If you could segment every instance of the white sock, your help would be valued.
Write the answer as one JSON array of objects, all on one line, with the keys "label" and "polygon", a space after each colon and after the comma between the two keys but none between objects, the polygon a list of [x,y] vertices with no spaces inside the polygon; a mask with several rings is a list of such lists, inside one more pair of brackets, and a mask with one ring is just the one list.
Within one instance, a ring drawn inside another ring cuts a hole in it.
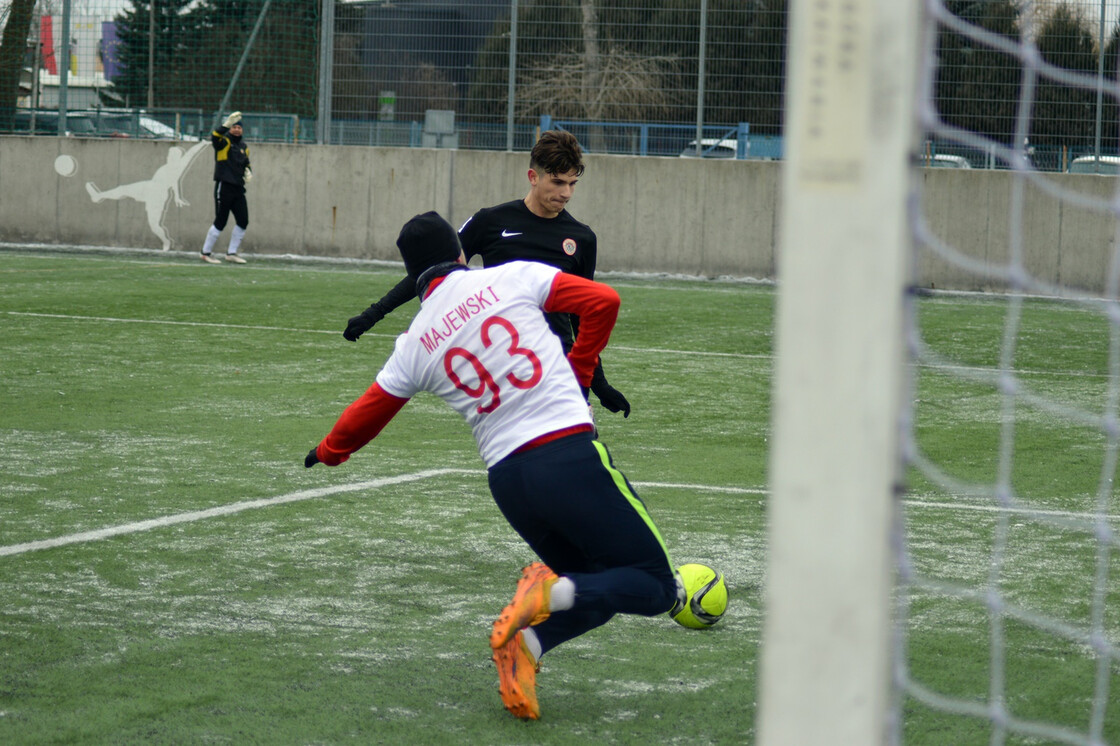
[{"label": "white sock", "polygon": [[235,225],[232,232],[230,244],[228,250],[228,254],[236,254],[246,231],[247,230]]},{"label": "white sock", "polygon": [[567,577],[560,577],[553,585],[550,592],[550,596],[549,607],[550,611],[562,611],[570,609],[574,606],[574,602],[576,589],[574,582]]},{"label": "white sock", "polygon": [[530,626],[521,630],[522,637],[532,656],[535,662],[539,660],[542,654],[542,646],[536,634]]},{"label": "white sock", "polygon": [[220,231],[215,226],[211,225],[207,233],[202,250],[202,253],[207,255],[211,254],[214,245],[220,235]]}]

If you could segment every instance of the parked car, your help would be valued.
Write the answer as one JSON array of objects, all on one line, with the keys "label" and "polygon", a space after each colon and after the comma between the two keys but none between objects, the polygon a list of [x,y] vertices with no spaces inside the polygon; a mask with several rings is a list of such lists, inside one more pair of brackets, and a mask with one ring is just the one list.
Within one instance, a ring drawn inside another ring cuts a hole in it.
[{"label": "parked car", "polygon": [[1067,169],[1068,173],[1110,175],[1117,175],[1120,170],[1120,156],[1083,156],[1073,159]]},{"label": "parked car", "polygon": [[86,122],[82,128],[92,128],[93,136],[117,138],[160,139],[180,139],[186,141],[198,141],[198,137],[190,135],[182,135],[176,138],[174,129],[151,117],[128,112],[88,110],[78,111],[68,115],[68,122]]},{"label": "parked car", "polygon": [[76,112],[68,115],[68,121],[83,121],[88,123],[98,137],[109,137],[120,138],[131,137],[127,131],[127,123],[117,118],[103,115],[96,112]]},{"label": "parked car", "polygon": [[[703,138],[700,142],[702,158],[734,159],[738,151],[738,141],[734,139]],[[697,157],[697,144],[694,139],[679,155],[683,158],[692,158]]]},{"label": "parked car", "polygon": [[176,137],[176,132],[174,128],[155,119],[147,116],[141,116],[139,119],[139,125],[147,134],[146,136],[162,139],[176,139],[186,141],[199,141],[199,137],[181,132]]},{"label": "parked car", "polygon": [[116,114],[97,111],[84,111],[72,113],[67,117],[71,120],[88,121],[99,137],[124,138],[144,136],[137,132],[136,120],[131,116],[126,114]]},{"label": "parked car", "polygon": [[[56,111],[34,111],[23,110],[15,113],[11,126],[4,131],[9,134],[54,136],[58,136],[59,117]],[[97,136],[94,126],[88,122],[71,120],[68,116],[65,136],[92,137]]]},{"label": "parked car", "polygon": [[943,154],[934,154],[929,156],[923,156],[922,161],[922,166],[930,168],[951,168],[968,169],[972,166],[965,157],[957,155]]}]

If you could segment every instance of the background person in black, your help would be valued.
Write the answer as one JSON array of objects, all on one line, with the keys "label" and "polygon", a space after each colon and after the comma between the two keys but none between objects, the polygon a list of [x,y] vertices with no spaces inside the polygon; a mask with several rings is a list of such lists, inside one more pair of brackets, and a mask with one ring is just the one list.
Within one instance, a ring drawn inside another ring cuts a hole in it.
[{"label": "background person in black", "polygon": [[215,150],[214,195],[216,216],[207,233],[200,256],[206,263],[217,264],[221,262],[212,257],[212,250],[231,213],[235,219],[235,224],[226,256],[227,261],[240,264],[246,263],[237,253],[248,225],[248,211],[245,187],[252,177],[249,156],[249,149],[242,138],[241,112],[232,112],[211,135],[212,144]]},{"label": "background person in black", "polygon": [[[581,149],[575,137],[566,131],[548,131],[542,135],[532,150],[528,174],[529,190],[526,198],[479,210],[459,228],[460,242],[468,261],[475,256],[480,256],[485,268],[516,260],[540,262],[588,279],[594,279],[597,253],[597,240],[594,231],[567,213],[566,206],[584,169]],[[355,341],[388,313],[416,297],[416,278],[406,276],[383,297],[360,314],[350,318],[343,336],[350,341]],[[600,362],[590,386],[604,408],[628,417],[631,406],[625,397],[608,383]],[[578,318],[565,314],[547,314],[550,327],[560,338],[566,351],[570,349],[578,328]]]}]

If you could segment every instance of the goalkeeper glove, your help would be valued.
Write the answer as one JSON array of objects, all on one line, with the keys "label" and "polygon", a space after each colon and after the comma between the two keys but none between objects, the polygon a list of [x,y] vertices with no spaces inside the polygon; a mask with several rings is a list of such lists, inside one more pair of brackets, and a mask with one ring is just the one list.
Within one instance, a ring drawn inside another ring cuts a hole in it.
[{"label": "goalkeeper glove", "polygon": [[250,167],[246,167],[243,177],[243,181],[246,186],[253,178],[253,174]]},{"label": "goalkeeper glove", "polygon": [[227,116],[223,122],[223,126],[227,128],[231,127],[235,124],[241,121],[242,115],[240,111],[236,111],[231,113]]},{"label": "goalkeeper glove", "polygon": [[631,406],[623,394],[611,386],[607,381],[600,364],[596,369],[593,375],[590,388],[595,394],[604,408],[613,413],[621,411],[625,419],[629,417]]},{"label": "goalkeeper glove", "polygon": [[317,454],[317,446],[311,449],[305,458],[304,464],[305,468],[312,468],[315,464],[320,463]]},{"label": "goalkeeper glove", "polygon": [[374,304],[360,314],[349,319],[347,326],[343,333],[344,338],[355,343],[361,335],[367,331],[376,323],[384,318],[385,314]]}]

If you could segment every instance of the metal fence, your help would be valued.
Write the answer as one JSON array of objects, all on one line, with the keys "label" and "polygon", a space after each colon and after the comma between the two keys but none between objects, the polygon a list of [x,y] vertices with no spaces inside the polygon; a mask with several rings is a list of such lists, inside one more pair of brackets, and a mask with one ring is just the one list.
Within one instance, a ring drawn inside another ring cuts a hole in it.
[{"label": "metal fence", "polygon": [[[651,152],[676,154],[702,133],[731,130],[748,121],[752,136],[779,136],[787,0],[700,0],[672,3],[626,0],[404,0],[330,3],[317,0],[210,0],[204,4],[177,0],[53,0],[40,3],[31,30],[20,104],[27,108],[144,108],[146,112],[181,112],[194,136],[200,110],[208,126],[221,108],[288,117],[300,123],[283,134],[292,141],[400,145],[437,140],[468,148],[524,149],[531,147],[543,116],[558,121],[655,124],[676,128],[674,136]],[[431,112],[453,112],[454,140],[425,130]],[[605,138],[587,149],[614,153],[616,138]],[[633,142],[627,141],[618,152],[633,152]],[[62,55],[72,60],[69,67],[59,64]]]},{"label": "metal fence", "polygon": [[[202,136],[224,111],[243,110],[254,139],[294,142],[528,150],[542,125],[571,123],[590,152],[674,155],[734,132],[736,157],[780,158],[789,0],[389,0],[39,0],[29,31],[18,106],[55,112],[56,132],[64,131],[57,114],[103,110],[136,112],[134,134],[143,137],[139,117],[154,118],[181,135]],[[1098,92],[1064,82],[1059,75],[1038,79],[1029,136],[1038,167],[1057,171],[1079,154],[1116,153],[1120,145],[1116,77],[1118,0],[940,0],[948,14],[1009,42],[1001,47],[943,21],[937,24],[939,52],[932,102],[945,122],[1006,145],[1013,136],[1023,78],[1022,55],[1037,53],[1057,70],[1103,78]],[[975,167],[1001,167],[991,150],[932,140],[928,150],[962,156]],[[30,132],[26,115],[17,120],[0,100],[0,130]],[[0,0],[0,22],[14,17]]]},{"label": "metal fence", "polygon": [[[655,3],[626,0],[559,0],[514,3],[509,0],[478,0],[472,3],[435,2],[349,3],[338,7],[334,26],[333,117],[354,120],[422,121],[427,110],[451,110],[463,127],[506,127],[503,147],[518,139],[518,127],[536,127],[541,117],[613,124],[627,122],[689,127],[668,150],[678,152],[706,125],[729,128],[748,120],[754,133],[774,135],[780,131],[786,14],[786,0],[714,0],[679,3]],[[618,152],[606,136],[601,143],[584,142],[592,151]],[[628,142],[621,152],[633,150]]]}]

